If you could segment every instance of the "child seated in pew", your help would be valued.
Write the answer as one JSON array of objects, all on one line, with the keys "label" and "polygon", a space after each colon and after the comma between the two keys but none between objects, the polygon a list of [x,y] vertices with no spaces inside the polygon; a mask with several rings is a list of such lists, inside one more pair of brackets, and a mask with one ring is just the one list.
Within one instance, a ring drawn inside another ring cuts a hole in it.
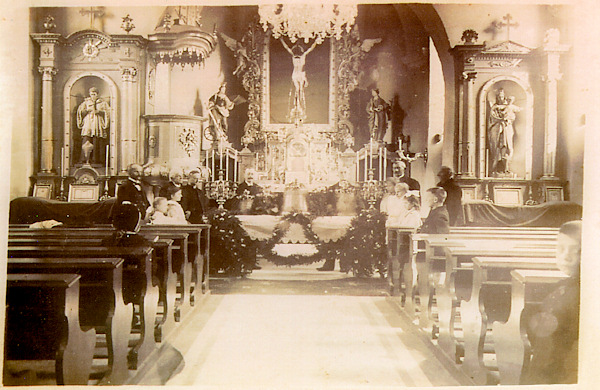
[{"label": "child seated in pew", "polygon": [[139,234],[142,222],[141,214],[138,208],[129,201],[124,201],[124,202],[115,206],[113,217],[113,227],[115,228],[115,232],[109,237],[103,240],[102,243],[105,246],[121,246],[128,247],[150,245],[150,242]]},{"label": "child seated in pew", "polygon": [[151,207],[147,210],[146,214],[148,217],[148,223],[153,224],[169,224],[173,223],[173,218],[168,216],[168,202],[166,198],[162,197],[156,197]]},{"label": "child seated in pew", "polygon": [[440,187],[432,187],[427,190],[424,197],[424,204],[430,208],[429,214],[423,223],[420,230],[421,233],[440,234],[449,233],[450,228],[449,221],[449,215],[446,207],[444,203],[447,195],[445,190]]},{"label": "child seated in pew", "polygon": [[525,365],[521,380],[521,384],[556,384],[577,383],[578,351],[579,308],[580,296],[580,270],[582,221],[572,221],[564,224],[560,227],[557,239],[557,251],[556,256],[557,268],[570,277],[557,283],[557,288],[544,299],[538,312],[534,314],[523,312],[524,318],[531,317],[527,323],[527,334],[531,347],[532,354],[530,363]]}]

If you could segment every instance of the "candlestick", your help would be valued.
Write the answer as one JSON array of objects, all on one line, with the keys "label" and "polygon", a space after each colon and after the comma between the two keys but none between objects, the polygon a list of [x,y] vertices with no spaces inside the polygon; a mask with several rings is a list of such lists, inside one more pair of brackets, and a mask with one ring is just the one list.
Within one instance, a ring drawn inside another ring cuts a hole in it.
[{"label": "candlestick", "polygon": [[105,156],[106,161],[105,174],[107,176],[109,176],[109,145],[106,145],[106,158]]},{"label": "candlestick", "polygon": [[65,176],[65,150],[63,146],[61,149],[61,155],[60,170],[60,174],[61,176]]},{"label": "candlestick", "polygon": [[211,180],[214,181],[215,181],[215,162],[214,153],[214,149],[212,149],[211,154],[211,168],[212,166],[211,173]]},{"label": "candlestick", "polygon": [[234,176],[233,180],[236,184],[237,183],[238,175],[238,152],[236,148],[235,152],[234,169]]},{"label": "candlestick", "polygon": [[225,179],[228,180],[229,178],[229,152],[227,149],[226,153],[225,164],[226,164],[225,175]]},{"label": "candlestick", "polygon": [[386,180],[387,178],[387,149],[384,148],[383,151],[384,151],[383,168],[383,180]]}]

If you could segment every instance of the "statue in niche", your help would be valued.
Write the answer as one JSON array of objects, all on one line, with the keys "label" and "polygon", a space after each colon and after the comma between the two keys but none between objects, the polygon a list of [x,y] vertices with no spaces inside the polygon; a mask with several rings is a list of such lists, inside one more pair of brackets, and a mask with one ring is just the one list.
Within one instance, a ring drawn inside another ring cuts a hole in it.
[{"label": "statue in niche", "polygon": [[316,40],[306,51],[299,42],[295,44],[290,48],[283,39],[279,39],[286,51],[292,56],[293,71],[292,72],[292,81],[294,88],[294,98],[290,116],[296,123],[305,119],[306,115],[306,110],[305,89],[308,85],[305,69],[306,57],[309,53],[313,51],[317,44]]},{"label": "statue in niche", "polygon": [[77,110],[77,126],[81,131],[81,162],[88,164],[91,162],[98,163],[103,163],[101,156],[104,142],[108,139],[108,129],[110,121],[109,115],[110,105],[98,96],[98,90],[95,86],[89,89],[89,94],[79,106]]},{"label": "statue in niche", "polygon": [[515,96],[506,97],[504,89],[498,89],[496,96],[496,102],[491,106],[488,121],[488,140],[490,172],[497,174],[510,174],[509,163],[512,158],[514,150],[513,144],[513,140],[515,132],[513,125],[516,115],[522,108],[514,104]]},{"label": "statue in niche", "polygon": [[390,111],[390,106],[385,100],[380,97],[379,93],[379,89],[371,89],[372,97],[367,106],[367,112],[369,115],[369,127],[371,139],[378,142],[383,140],[387,129]]},{"label": "statue in niche", "polygon": [[235,103],[228,98],[226,94],[226,83],[223,83],[219,88],[218,92],[213,95],[209,98],[208,106],[210,118],[211,126],[213,130],[212,136],[218,139],[223,139],[227,140],[227,135],[228,125],[227,120],[231,111],[234,107]]}]

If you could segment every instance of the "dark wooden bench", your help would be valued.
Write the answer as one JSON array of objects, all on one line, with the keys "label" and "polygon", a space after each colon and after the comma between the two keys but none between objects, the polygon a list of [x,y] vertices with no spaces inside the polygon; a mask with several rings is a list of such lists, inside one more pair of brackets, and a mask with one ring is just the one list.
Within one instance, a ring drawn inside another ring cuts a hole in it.
[{"label": "dark wooden bench", "polygon": [[125,262],[123,272],[123,297],[126,304],[133,303],[137,310],[139,322],[133,329],[133,333],[139,333],[140,337],[133,345],[128,355],[129,368],[137,369],[138,363],[144,360],[155,348],[155,344],[153,334],[159,296],[158,286],[153,284],[152,275],[153,263],[152,259],[153,247],[135,247],[129,248],[78,246],[50,246],[36,245],[34,246],[8,246],[8,258],[123,258]]},{"label": "dark wooden bench", "polygon": [[75,274],[9,274],[7,278],[7,294],[5,336],[4,341],[5,345],[4,366],[11,360],[55,360],[56,383],[60,385],[87,385],[90,376],[96,338],[95,330],[82,328],[79,321],[79,284],[80,276]]},{"label": "dark wooden bench", "polygon": [[[187,247],[187,234],[171,235],[182,241],[179,245],[174,245],[174,240],[159,237],[153,233],[147,233],[145,236],[153,247],[153,278],[158,282],[159,294],[159,306],[162,311],[156,322],[154,333],[156,342],[161,342],[164,336],[174,329],[175,323],[180,317],[179,312],[180,308],[176,304],[176,290],[178,278],[184,279],[180,269],[176,269],[176,263],[179,268],[183,267],[183,258],[185,254],[180,252],[181,246]],[[71,231],[64,229],[53,231],[33,231],[26,234],[21,232],[9,235],[9,247],[34,245],[55,246],[67,245],[72,246],[102,246],[103,240],[109,237],[112,233],[108,231]],[[173,253],[179,256],[174,257]]]},{"label": "dark wooden bench", "polygon": [[92,258],[88,259],[66,258],[18,258],[8,260],[7,270],[9,274],[29,273],[44,274],[66,273],[77,274],[81,276],[80,285],[79,318],[82,326],[93,326],[96,330],[96,334],[106,334],[106,344],[108,355],[108,365],[109,371],[105,376],[105,381],[110,384],[122,384],[128,377],[127,357],[128,344],[133,314],[133,305],[124,303],[122,290],[123,265],[125,260],[118,258]]}]

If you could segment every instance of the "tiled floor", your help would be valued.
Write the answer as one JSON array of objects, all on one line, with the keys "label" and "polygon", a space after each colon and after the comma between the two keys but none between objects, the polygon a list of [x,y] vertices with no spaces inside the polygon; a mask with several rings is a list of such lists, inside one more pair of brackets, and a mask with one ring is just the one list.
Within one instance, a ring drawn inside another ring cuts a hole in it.
[{"label": "tiled floor", "polygon": [[[442,386],[466,384],[460,373],[440,357],[430,343],[418,334],[416,329],[389,298],[380,296],[307,295],[252,293],[251,289],[244,294],[212,295],[204,304],[204,308],[186,319],[186,325],[172,341],[172,346],[183,354],[184,367],[168,381],[166,385],[188,385],[227,389],[263,388],[276,389],[303,388],[384,388],[407,386]],[[287,272],[284,280],[295,280],[294,274],[310,281],[343,279],[350,277],[337,271],[330,273],[318,273],[315,266],[305,266],[298,269],[271,269],[268,265],[243,282],[279,279],[275,275],[279,272]]]}]

